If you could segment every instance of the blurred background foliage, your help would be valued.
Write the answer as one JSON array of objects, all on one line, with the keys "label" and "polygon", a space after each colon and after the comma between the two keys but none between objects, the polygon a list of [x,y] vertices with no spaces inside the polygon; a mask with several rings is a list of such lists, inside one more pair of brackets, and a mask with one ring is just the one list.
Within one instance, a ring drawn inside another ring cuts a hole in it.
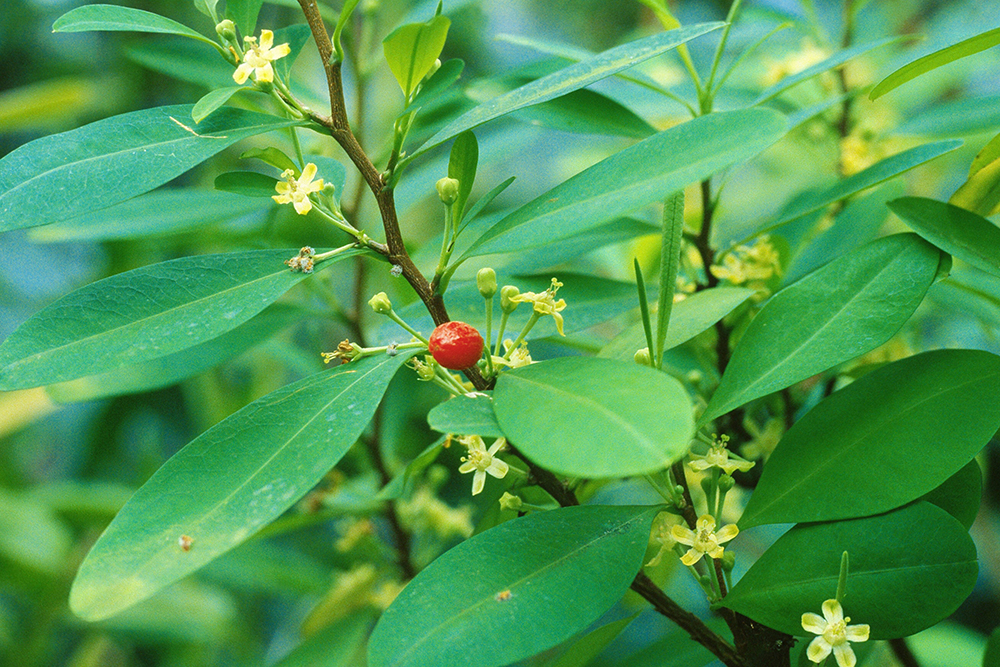
[{"label": "blurred background foliage", "polygon": [[[153,392],[95,398],[86,385],[0,394],[0,665],[6,667],[118,665],[273,665],[298,643],[300,628],[336,635],[344,651],[314,664],[359,665],[365,631],[373,613],[387,604],[397,580],[384,575],[389,528],[377,517],[379,480],[362,451],[348,456],[318,489],[273,528],[181,584],[109,621],[93,625],[74,619],[65,605],[70,583],[84,554],[121,505],[171,454],[215,422],[281,385],[322,368],[319,353],[347,337],[360,339],[368,295],[383,288],[402,303],[413,297],[389,276],[340,265],[326,272],[326,291],[301,288],[292,297],[336,316],[292,316],[274,323],[278,335],[217,367]],[[206,47],[161,36],[120,33],[52,34],[53,20],[80,3],[73,0],[5,0],[0,24],[0,156],[35,138],[126,111],[198,100],[211,86],[226,85],[232,70]],[[175,257],[239,248],[322,246],[335,240],[331,232],[274,207],[238,208],[208,223],[143,237],[124,230],[75,239],[55,226],[8,233],[0,246],[0,339],[61,294],[108,275]],[[442,119],[559,64],[512,37],[558,41],[597,51],[660,29],[652,13],[635,1],[447,0],[444,9],[453,21],[444,56],[466,62],[460,88],[427,116],[417,134],[426,137]],[[971,158],[1000,128],[1000,54],[994,49],[923,76],[875,103],[859,96],[855,108],[864,147],[853,156],[863,164],[937,136],[964,138],[964,147],[875,190],[870,201],[880,202],[904,192],[946,200],[964,180]],[[523,112],[478,131],[482,153],[475,197],[511,175],[518,181],[493,204],[497,210],[523,202],[634,140],[597,134],[565,114],[542,111]],[[810,121],[755,161],[727,176],[716,236],[721,243],[741,236],[806,188],[832,181],[842,146],[828,124]],[[976,0],[871,0],[859,14],[855,38],[860,43],[899,33],[923,36],[884,47],[852,62],[846,73],[852,85],[870,85],[905,62],[994,26],[996,8]],[[1000,617],[1000,458],[995,440],[979,458],[986,478],[983,508],[973,529],[981,560],[978,589],[953,618],[912,641],[921,665],[970,665],[980,660],[986,636]],[[730,40],[734,55],[783,21],[794,22],[739,68],[718,103],[722,109],[749,104],[764,86],[839,39],[840,3],[816,1],[821,34],[792,0],[751,0]],[[365,2],[366,27],[349,38],[367,83],[357,86],[356,69],[348,70],[348,108],[361,109],[354,122],[369,154],[382,157],[402,98],[381,58],[381,40],[396,24],[429,18],[437,1]],[[905,332],[880,353],[883,359],[935,347],[971,347],[1000,353],[1000,285],[965,271],[975,293],[939,283]],[[454,461],[426,475],[437,494],[414,492],[402,514],[416,534],[415,559],[422,565],[472,530],[496,500],[487,496],[470,506],[466,481],[456,479]],[[394,469],[435,441],[422,416],[441,396],[402,373],[389,390],[375,437]],[[406,236],[424,269],[435,260],[440,213],[432,185],[446,170],[446,153],[439,152],[409,170],[396,195]],[[594,664],[662,664],[653,643],[670,641],[675,630],[656,614],[642,613]],[[652,269],[658,255],[656,235],[599,249],[573,261],[572,270],[628,280],[633,254]],[[594,86],[660,129],[685,119],[683,107],[616,79]],[[129,5],[168,16],[211,36],[215,27],[187,1],[133,0]],[[308,47],[295,67],[297,92],[320,110],[325,87],[317,57]],[[210,188],[216,174],[233,168],[243,147],[228,151],[171,184]],[[722,20],[727,0],[684,0],[672,4],[682,23]],[[648,61],[641,70],[690,99],[692,90],[675,58]],[[635,313],[557,344],[593,351],[629,322]],[[258,25],[277,27],[301,21],[292,0],[265,4]],[[822,76],[782,98],[789,109],[818,101],[829,94]],[[358,197],[353,217],[372,230],[377,219],[369,201]],[[698,592],[679,578],[671,594],[699,610]],[[695,63],[707,63],[716,36],[690,45]],[[870,232],[904,229],[898,220],[880,214]],[[862,664],[891,664],[888,652],[875,647]],[[306,149],[339,157],[320,136]],[[623,617],[644,608],[627,598],[615,613]],[[792,227],[786,240],[794,248],[809,229]],[[682,347],[671,362],[681,369],[690,359]],[[697,217],[698,195],[691,190],[688,214]],[[750,541],[738,546],[747,557],[761,548]],[[357,192],[356,178],[349,172],[345,196]],[[333,17],[340,4],[320,1]]]}]

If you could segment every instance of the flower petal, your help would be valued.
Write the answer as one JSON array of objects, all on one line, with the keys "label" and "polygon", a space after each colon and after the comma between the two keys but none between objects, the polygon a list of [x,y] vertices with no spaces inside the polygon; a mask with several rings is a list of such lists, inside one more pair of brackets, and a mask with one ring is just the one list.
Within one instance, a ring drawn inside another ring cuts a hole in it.
[{"label": "flower petal", "polygon": [[801,624],[804,630],[813,634],[822,635],[826,630],[828,626],[827,621],[820,616],[814,613],[809,612],[803,614],[801,620]]},{"label": "flower petal", "polygon": [[692,547],[681,558],[682,563],[687,566],[691,566],[698,562],[705,555],[700,551]]},{"label": "flower petal", "polygon": [[246,63],[243,63],[236,69],[233,75],[233,78],[236,83],[241,84],[245,83],[253,70],[252,66]]},{"label": "flower petal", "polygon": [[263,51],[270,49],[273,43],[274,37],[273,31],[265,29],[261,31],[260,41],[259,44],[259,48]]},{"label": "flower petal", "polygon": [[841,623],[844,619],[842,605],[835,599],[830,599],[823,602],[822,607],[823,614],[829,624]]},{"label": "flower petal", "polygon": [[679,543],[684,545],[691,546],[694,544],[694,533],[689,529],[684,526],[676,524],[671,527],[670,533],[672,538]]},{"label": "flower petal", "polygon": [[859,625],[851,625],[846,627],[845,632],[846,638],[851,642],[863,642],[868,641],[870,632],[870,626],[866,624],[861,624]]},{"label": "flower petal", "polygon": [[480,470],[476,470],[473,480],[472,495],[477,495],[483,491],[486,477],[486,473]]},{"label": "flower petal", "polygon": [[857,661],[853,650],[847,642],[833,647],[833,651],[838,667],[855,667]]},{"label": "flower petal", "polygon": [[257,68],[255,71],[255,80],[258,82],[273,82],[273,69],[269,62],[262,67]]},{"label": "flower petal", "polygon": [[501,479],[509,472],[509,466],[504,461],[494,458],[491,463],[486,469],[485,471],[496,478]]},{"label": "flower petal", "polygon": [[299,185],[302,186],[306,185],[314,179],[317,173],[318,169],[316,164],[310,162],[305,165],[298,180]]},{"label": "flower petal", "polygon": [[716,533],[716,538],[719,543],[723,543],[733,539],[739,534],[739,530],[736,524],[730,524],[725,526]]},{"label": "flower petal", "polygon": [[468,472],[473,472],[476,468],[475,464],[470,461],[466,461],[460,465],[458,469],[460,473],[465,474],[470,473]]},{"label": "flower petal", "polygon": [[308,213],[311,209],[312,205],[308,198],[303,197],[302,199],[296,198],[293,204],[296,211],[299,215],[304,215]]},{"label": "flower petal", "polygon": [[806,654],[808,659],[815,663],[820,663],[832,652],[832,646],[821,636],[813,639],[807,648]]}]

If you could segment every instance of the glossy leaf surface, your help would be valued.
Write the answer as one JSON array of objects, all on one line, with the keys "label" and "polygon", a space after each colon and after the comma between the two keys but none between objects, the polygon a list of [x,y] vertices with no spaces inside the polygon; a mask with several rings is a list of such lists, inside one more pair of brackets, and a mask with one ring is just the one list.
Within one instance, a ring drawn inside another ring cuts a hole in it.
[{"label": "glossy leaf surface", "polygon": [[963,468],[982,449],[1000,426],[1000,399],[993,390],[1000,385],[1000,357],[986,352],[970,350],[939,350],[916,355],[878,368],[821,401],[786,432],[769,459],[739,523],[743,528],[768,523],[790,523],[837,520],[885,512],[929,493]]},{"label": "glossy leaf surface", "polygon": [[414,90],[431,69],[442,52],[450,25],[450,21],[447,17],[439,15],[424,23],[417,23],[400,26],[383,40],[383,48],[385,57],[393,74],[408,100]]},{"label": "glossy leaf surface", "polygon": [[428,424],[435,430],[442,433],[466,435],[477,435],[496,438],[504,435],[500,428],[493,410],[493,402],[491,396],[457,396],[434,407],[428,414]]},{"label": "glossy leaf surface", "polygon": [[[370,667],[410,667],[460,664],[469,667],[497,667],[515,662],[553,646],[587,627],[622,597],[641,565],[656,507],[577,506],[527,515],[479,534],[451,549],[418,574],[383,615],[369,642]],[[503,641],[492,641],[484,648],[482,637],[504,637]],[[513,626],[524,629],[516,633],[509,632]]]},{"label": "glossy leaf surface", "polygon": [[575,235],[664,198],[724,168],[752,157],[774,143],[785,131],[785,119],[774,111],[752,109],[704,116],[671,128],[609,157],[569,179],[513,212],[490,229],[465,252],[463,258],[501,252],[521,251]]},{"label": "glossy leaf surface", "polygon": [[722,27],[722,22],[699,24],[661,33],[616,47],[595,55],[491,100],[471,110],[446,126],[424,143],[414,154],[422,153],[465,131],[517,110],[544,102],[585,87],[595,82],[613,75],[638,63],[670,50],[697,37]]},{"label": "glossy leaf surface", "polygon": [[502,373],[494,391],[494,411],[502,430],[516,447],[534,462],[555,472],[578,477],[614,477],[647,473],[662,469],[682,456],[687,450],[693,433],[690,400],[678,381],[667,375],[635,364],[588,357],[565,357]]},{"label": "glossy leaf surface", "polygon": [[948,203],[920,197],[905,197],[889,203],[889,208],[925,239],[959,259],[996,276],[1000,276],[1000,227],[981,216]]},{"label": "glossy leaf surface", "polygon": [[[35,314],[0,345],[0,387],[4,390],[34,387],[91,375],[148,359],[155,359],[199,344],[233,329],[258,313],[308,275],[291,272],[283,262],[297,253],[290,250],[270,250],[189,257],[140,268],[92,283],[60,299]],[[358,254],[354,249],[336,256],[334,260]]]},{"label": "glossy leaf surface", "polygon": [[186,26],[171,19],[144,10],[112,5],[95,4],[78,7],[68,12],[55,21],[52,26],[53,32],[116,31],[127,31],[181,35],[217,46],[212,40]]},{"label": "glossy leaf surface", "polygon": [[975,458],[939,486],[920,498],[943,509],[958,520],[967,530],[971,528],[975,520],[979,510],[982,498],[983,484],[982,471]]},{"label": "glossy leaf surface", "polygon": [[831,262],[774,295],[750,324],[737,345],[720,383],[698,424],[702,425],[750,401],[786,387],[877,347],[893,336],[913,313],[936,276],[940,259],[938,250],[914,234],[900,234],[877,240]]},{"label": "glossy leaf surface", "polygon": [[192,105],[180,105],[138,111],[98,121],[74,130],[37,139],[13,151],[0,160],[0,231],[40,225],[108,207],[150,190],[172,179],[243,138],[294,125],[298,122],[230,107],[222,108],[193,128]]},{"label": "glossy leaf surface", "polygon": [[800,624],[804,612],[820,613],[822,602],[835,596],[842,552],[848,551],[850,565],[843,608],[854,624],[868,623],[872,640],[908,636],[933,625],[953,612],[972,590],[978,572],[975,546],[964,527],[945,511],[929,503],[920,502],[887,514],[860,519],[795,526],[770,547],[732,589],[723,604],[771,628],[797,636],[807,635]]},{"label": "glossy leaf surface", "polygon": [[[253,535],[307,493],[351,447],[368,423],[393,375],[412,354],[370,357],[301,380],[257,400],[202,434],[163,465],[126,505],[96,543],[81,566],[70,594],[70,609],[89,621],[105,618],[140,601],[194,571]],[[190,550],[184,551],[177,543],[182,534],[191,537]]]}]

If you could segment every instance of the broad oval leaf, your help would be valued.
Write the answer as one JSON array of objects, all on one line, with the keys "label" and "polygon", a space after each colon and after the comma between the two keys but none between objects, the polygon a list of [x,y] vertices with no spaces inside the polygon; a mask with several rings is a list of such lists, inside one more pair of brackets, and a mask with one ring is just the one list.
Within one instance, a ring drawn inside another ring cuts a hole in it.
[{"label": "broad oval leaf", "polygon": [[975,458],[936,488],[921,497],[921,500],[925,500],[943,509],[958,520],[967,530],[971,528],[978,514],[982,499],[983,482],[982,477],[982,472]]},{"label": "broad oval leaf", "polygon": [[724,168],[755,156],[780,138],[785,132],[785,117],[771,110],[749,109],[707,115],[671,128],[609,157],[576,175],[513,212],[491,228],[464,253],[463,258],[501,252],[521,251],[573,236],[609,220],[663,199],[693,182],[699,181]]},{"label": "broad oval leaf", "polygon": [[443,50],[450,24],[450,20],[446,16],[439,15],[426,22],[402,25],[387,36],[383,41],[384,55],[394,76],[408,100],[415,89],[431,69]]},{"label": "broad oval leaf", "polygon": [[853,623],[869,624],[871,640],[905,637],[933,625],[953,612],[972,591],[978,571],[976,548],[964,527],[945,511],[929,503],[920,502],[883,515],[845,521],[797,525],[770,547],[731,590],[721,604],[778,631],[798,636],[806,635],[800,621],[804,612],[819,613],[823,601],[835,597],[842,553],[849,552],[849,571],[844,608]]},{"label": "broad oval leaf", "polygon": [[784,388],[875,348],[890,339],[913,313],[936,276],[941,255],[939,251],[915,234],[898,234],[877,240],[831,262],[774,295],[750,324],[735,348],[721,381],[699,422],[699,426],[748,402]]},{"label": "broad oval leaf", "polygon": [[585,87],[723,26],[721,22],[694,25],[660,33],[616,47],[595,55],[491,100],[469,111],[440,130],[414,152],[414,156],[424,152],[465,131],[517,110],[547,101]]},{"label": "broad oval leaf", "polygon": [[904,66],[887,76],[872,89],[869,95],[870,100],[874,100],[897,87],[927,72],[954,61],[993,47],[1000,43],[1000,28],[996,28],[972,37],[922,57]]},{"label": "broad oval leaf", "polygon": [[383,615],[369,642],[370,667],[436,667],[444,664],[471,667],[496,667],[507,665],[551,647],[586,628],[624,595],[640,567],[657,507],[578,506],[531,514],[502,524],[465,541],[441,556],[409,583]]},{"label": "broad oval leaf", "polygon": [[[368,423],[393,375],[413,353],[370,357],[298,381],[255,401],[196,438],[167,462],[134,495],[101,536],[80,567],[70,594],[70,607],[78,616],[91,621],[105,618],[140,601],[199,568],[240,543],[285,511],[322,479],[354,443]],[[192,538],[187,552],[178,543],[182,535]]]},{"label": "broad oval leaf", "polygon": [[924,353],[883,366],[827,397],[797,421],[784,436],[765,465],[758,484],[747,505],[740,523],[743,528],[761,524],[825,521],[859,517],[888,511],[929,493],[961,469],[983,448],[1000,426],[1000,400],[995,391],[1000,384],[1000,357],[987,352],[971,350],[943,350]]},{"label": "broad oval leaf", "polygon": [[501,374],[494,391],[494,410],[502,431],[521,452],[536,463],[557,473],[584,478],[629,476],[661,470],[685,454],[693,434],[691,401],[678,381],[668,375],[635,364],[587,357],[568,357],[534,364]]},{"label": "broad oval leaf", "polygon": [[[233,329],[254,316],[303,279],[307,274],[291,272],[283,262],[297,253],[289,250],[266,250],[182,258],[122,273],[81,288],[39,311],[0,344],[0,391],[35,387],[103,372],[124,365],[161,357],[199,344]],[[364,252],[353,249],[334,256],[329,263]]]},{"label": "broad oval leaf", "polygon": [[889,208],[925,239],[957,258],[994,275],[1000,276],[1000,228],[982,216],[951,204],[926,198],[914,197],[905,197],[888,203]]},{"label": "broad oval leaf", "polygon": [[98,121],[74,130],[38,139],[18,148],[0,160],[0,231],[36,226],[108,207],[150,190],[169,181],[241,139],[274,130],[293,126],[300,122],[228,107],[221,108],[195,127],[191,127],[192,105],[178,105],[138,111]]},{"label": "broad oval leaf", "polygon": [[126,31],[180,35],[198,40],[219,48],[217,44],[205,36],[178,22],[151,12],[122,6],[97,4],[78,7],[64,14],[53,23],[53,32],[114,31]]},{"label": "broad oval leaf", "polygon": [[504,435],[496,419],[493,408],[493,399],[487,395],[467,395],[452,398],[434,407],[428,414],[428,424],[437,432],[464,435],[476,435],[497,438]]}]

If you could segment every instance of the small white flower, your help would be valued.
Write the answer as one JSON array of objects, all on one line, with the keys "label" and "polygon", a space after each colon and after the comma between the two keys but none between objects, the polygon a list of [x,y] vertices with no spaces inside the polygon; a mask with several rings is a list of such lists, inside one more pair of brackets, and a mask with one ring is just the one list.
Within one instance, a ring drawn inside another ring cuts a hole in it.
[{"label": "small white flower", "polygon": [[685,526],[675,525],[671,527],[671,535],[678,543],[692,547],[680,558],[684,565],[691,566],[698,562],[705,554],[714,559],[721,559],[725,550],[720,544],[729,541],[736,537],[739,531],[735,523],[725,526],[717,532],[715,530],[716,522],[713,516],[705,514],[699,517],[696,523],[696,528],[694,532]]},{"label": "small white flower", "polygon": [[322,190],[324,186],[323,179],[313,180],[317,173],[317,168],[315,164],[309,162],[303,169],[300,177],[296,179],[294,173],[290,168],[282,173],[283,180],[276,183],[275,190],[280,194],[272,196],[273,200],[280,204],[292,203],[297,213],[301,215],[307,214],[312,209],[312,204],[309,198],[309,194]]},{"label": "small white flower", "polygon": [[494,456],[505,448],[506,442],[504,438],[498,438],[488,450],[480,436],[467,436],[459,439],[460,442],[468,447],[468,455],[462,458],[463,463],[459,468],[460,473],[474,472],[472,495],[477,495],[483,491],[487,473],[501,480],[509,470],[509,465]]},{"label": "small white flower", "polygon": [[252,73],[256,82],[272,82],[274,73],[271,62],[284,57],[290,53],[289,44],[285,43],[272,48],[274,36],[271,30],[262,30],[259,45],[255,37],[244,37],[246,48],[242,62],[233,74],[233,79],[239,84],[244,84]]},{"label": "small white flower", "polygon": [[728,436],[724,435],[715,440],[705,455],[690,454],[691,461],[687,464],[693,471],[698,472],[714,467],[720,469],[730,476],[737,470],[745,472],[754,466],[754,462],[741,460],[738,458],[730,459],[731,454],[726,448],[726,444],[729,440]]},{"label": "small white flower", "polygon": [[809,660],[815,663],[823,662],[832,652],[839,667],[856,667],[856,657],[849,642],[863,642],[869,639],[870,625],[847,625],[851,619],[844,616],[841,604],[835,598],[823,602],[822,607],[823,617],[813,613],[803,613],[801,620],[803,629],[818,636],[813,639],[807,648],[806,654]]}]

